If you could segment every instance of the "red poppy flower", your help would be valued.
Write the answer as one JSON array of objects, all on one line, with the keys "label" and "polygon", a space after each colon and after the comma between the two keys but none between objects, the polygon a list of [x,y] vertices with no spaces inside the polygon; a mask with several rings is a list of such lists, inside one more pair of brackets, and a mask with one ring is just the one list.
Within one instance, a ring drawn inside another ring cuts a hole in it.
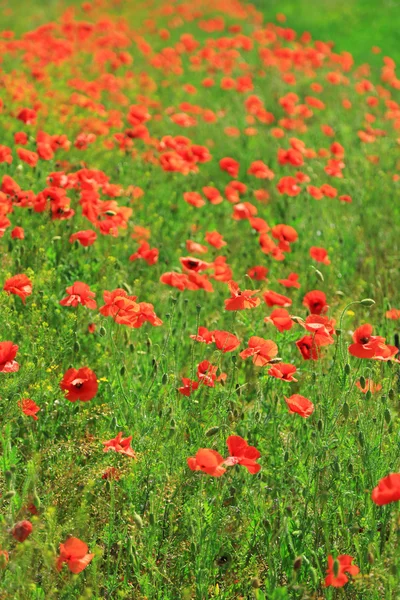
[{"label": "red poppy flower", "polygon": [[282,308],[278,308],[273,310],[269,317],[265,317],[264,321],[267,323],[271,323],[281,332],[290,330],[293,326],[293,322],[289,313],[286,309]]},{"label": "red poppy flower", "polygon": [[24,521],[17,522],[13,527],[11,531],[12,536],[19,542],[24,542],[31,534],[33,530],[32,522],[26,520],[22,520]]},{"label": "red poppy flower", "polygon": [[190,192],[185,192],[183,195],[185,202],[197,208],[201,208],[205,205],[205,201],[202,197],[198,192],[192,192],[194,191]]},{"label": "red poppy flower", "polygon": [[67,296],[60,301],[60,305],[65,306],[70,306],[75,307],[79,305],[86,306],[91,309],[95,309],[97,307],[97,303],[93,298],[95,297],[95,293],[91,291],[88,285],[82,282],[77,281],[71,287],[66,288]]},{"label": "red poppy flower", "polygon": [[202,471],[214,477],[220,477],[227,471],[223,467],[224,459],[217,451],[210,449],[199,449],[194,457],[187,458],[187,464],[192,471]]},{"label": "red poppy flower", "polygon": [[38,419],[39,418],[35,415],[40,411],[40,407],[31,399],[27,398],[23,399],[18,403],[24,414],[28,416],[32,416],[33,419],[37,421]]},{"label": "red poppy flower", "polygon": [[277,306],[286,307],[292,305],[292,300],[285,296],[276,292],[270,290],[264,293],[263,296],[264,300],[268,306],[272,307],[273,306]]},{"label": "red poppy flower", "polygon": [[314,340],[313,336],[306,335],[302,338],[296,342],[296,345],[302,355],[304,360],[319,360],[319,348]]},{"label": "red poppy flower", "polygon": [[254,447],[248,445],[247,441],[242,438],[243,437],[233,435],[228,437],[227,444],[229,452],[229,456],[224,463],[227,466],[233,466],[237,464],[244,466],[252,475],[260,472],[261,466],[255,462],[261,455],[259,451]]},{"label": "red poppy flower", "polygon": [[200,327],[199,326],[197,335],[190,335],[190,338],[196,341],[203,343],[210,344],[214,342],[214,333],[213,331],[209,331],[206,327]]},{"label": "red poppy flower", "polygon": [[264,366],[277,356],[278,352],[278,348],[274,341],[255,336],[251,336],[248,342],[248,348],[242,351],[239,355],[242,359],[246,359],[251,356],[253,357],[253,364],[257,366]]},{"label": "red poppy flower", "polygon": [[149,265],[153,265],[157,263],[159,253],[158,249],[154,248],[150,248],[150,244],[146,241],[142,241],[141,245],[136,252],[129,257],[129,261],[134,261],[141,258]]},{"label": "red poppy flower", "polygon": [[400,319],[400,309],[396,309],[394,308],[387,311],[386,311],[385,315],[387,319],[397,320]]},{"label": "red poppy flower", "polygon": [[292,227],[288,225],[284,224],[280,224],[273,227],[271,231],[272,235],[275,239],[279,240],[279,248],[284,252],[290,252],[290,244],[296,242],[298,239],[298,234],[296,230]]},{"label": "red poppy flower", "polygon": [[6,280],[3,290],[9,294],[14,294],[20,297],[24,305],[27,297],[32,294],[32,283],[30,279],[26,275],[22,274],[18,274]]},{"label": "red poppy flower", "polygon": [[314,342],[319,346],[324,346],[329,345],[334,343],[334,339],[332,337],[335,333],[335,320],[329,318],[321,315],[309,315],[304,322],[299,323],[308,331],[314,335]]},{"label": "red poppy flower", "polygon": [[179,259],[181,263],[183,268],[188,271],[197,273],[205,270],[210,268],[210,264],[202,260],[195,257],[189,257],[182,257]]},{"label": "red poppy flower", "polygon": [[274,178],[274,174],[272,170],[270,170],[268,166],[260,160],[252,162],[247,172],[248,174],[260,179],[266,179],[271,180]]},{"label": "red poppy flower", "polygon": [[327,250],[321,247],[316,247],[314,246],[310,248],[309,253],[310,255],[315,261],[320,262],[326,265],[332,264],[331,263],[330,259],[329,261]]},{"label": "red poppy flower", "polygon": [[292,413],[296,413],[304,418],[308,418],[314,411],[314,405],[310,400],[305,397],[298,394],[294,394],[288,398],[285,397],[285,400],[291,414]]},{"label": "red poppy flower", "polygon": [[16,356],[19,347],[10,341],[0,342],[0,372],[7,373],[17,372],[19,369],[19,364],[14,360]]},{"label": "red poppy flower", "polygon": [[251,279],[258,280],[265,280],[268,272],[268,268],[261,266],[258,265],[253,267],[248,270],[247,274]]},{"label": "red poppy flower", "polygon": [[355,331],[352,337],[354,343],[350,345],[348,349],[350,354],[359,358],[374,358],[375,354],[377,353],[379,344],[384,342],[384,338],[377,336],[372,336],[373,327],[369,324],[364,324]]},{"label": "red poppy flower", "polygon": [[207,243],[218,249],[228,244],[224,241],[224,240],[222,235],[218,232],[217,231],[213,231],[211,232],[207,232],[205,236],[205,239]]},{"label": "red poppy flower", "polygon": [[208,252],[208,247],[192,240],[187,240],[186,243],[186,248],[190,253],[204,254]]},{"label": "red poppy flower", "polygon": [[96,375],[89,367],[83,367],[79,369],[70,368],[66,371],[62,380],[59,385],[62,390],[66,393],[66,397],[69,401],[74,402],[78,400],[84,402],[91,400],[96,396],[98,389],[98,384]]},{"label": "red poppy flower", "polygon": [[9,555],[7,551],[5,550],[0,549],[0,568],[4,569],[5,567],[6,569],[7,564],[9,561]]},{"label": "red poppy flower", "polygon": [[226,378],[226,373],[222,373],[217,377],[216,372],[217,374],[218,367],[211,364],[207,359],[198,364],[197,369],[197,375],[199,382],[209,387],[215,387],[215,382],[224,381]]},{"label": "red poppy flower", "polygon": [[377,486],[373,489],[371,497],[374,503],[380,506],[395,502],[400,500],[400,473],[398,474],[390,474],[383,478],[379,481]]},{"label": "red poppy flower", "polygon": [[93,245],[97,238],[96,232],[92,230],[83,230],[75,233],[70,236],[69,241],[71,244],[77,241],[83,246],[86,247]]},{"label": "red poppy flower", "polygon": [[60,554],[57,560],[56,567],[59,572],[62,568],[62,567],[65,562],[72,573],[77,574],[83,571],[87,567],[94,557],[94,553],[88,553],[88,546],[84,542],[77,538],[71,536],[64,544],[60,542]]},{"label": "red poppy flower", "polygon": [[192,392],[199,388],[199,382],[188,378],[182,378],[182,386],[178,388],[179,393],[185,396],[190,396]]},{"label": "red poppy flower", "polygon": [[282,285],[288,288],[292,287],[298,289],[302,286],[300,284],[298,281],[299,275],[296,273],[290,273],[288,277],[285,279],[278,279],[278,282]]},{"label": "red poppy flower", "polygon": [[140,312],[140,308],[139,303],[136,302],[137,298],[136,296],[129,296],[125,290],[120,288],[118,288],[112,291],[104,291],[103,296],[105,304],[104,306],[100,307],[99,312],[104,316],[111,316],[116,323],[128,325],[131,322],[132,318]]},{"label": "red poppy flower", "polygon": [[103,442],[104,446],[104,452],[113,451],[126,455],[132,458],[136,459],[136,455],[133,449],[131,448],[130,443],[132,439],[132,435],[126,438],[123,438],[123,432],[119,432],[116,437],[107,441]]},{"label": "red poppy flower", "polygon": [[240,344],[240,340],[233,334],[226,331],[220,330],[214,330],[212,333],[213,337],[213,341],[214,341],[218,349],[225,353],[233,351],[238,348]]},{"label": "red poppy flower", "polygon": [[326,304],[326,296],[324,292],[317,290],[312,290],[305,295],[303,299],[303,305],[306,306],[311,314],[319,315],[328,311],[328,307]]},{"label": "red poppy flower", "polygon": [[363,388],[360,381],[356,381],[356,385],[360,390],[361,392],[365,394],[369,391],[372,393],[376,393],[380,391],[382,389],[382,385],[380,384],[376,384],[370,379],[365,379],[365,383]]},{"label": "red poppy flower", "polygon": [[226,171],[231,177],[236,178],[237,178],[239,171],[240,166],[239,162],[238,162],[232,158],[228,157],[221,159],[219,163],[220,168],[222,171]]},{"label": "red poppy flower", "polygon": [[260,303],[260,298],[252,298],[259,290],[245,290],[241,291],[237,283],[231,280],[228,283],[229,290],[231,294],[230,298],[224,301],[226,310],[240,310],[249,309],[257,307]]},{"label": "red poppy flower", "polygon": [[349,580],[346,573],[353,576],[359,574],[359,567],[351,564],[353,562],[354,558],[348,555],[340,555],[335,559],[329,554],[328,559],[327,575],[325,578],[325,586],[327,587],[331,586],[336,587],[343,587]]},{"label": "red poppy flower", "polygon": [[273,377],[280,379],[287,382],[298,381],[293,376],[297,370],[295,366],[290,364],[283,363],[279,363],[274,365],[269,369],[268,374]]},{"label": "red poppy flower", "polygon": [[21,227],[15,227],[11,232],[11,238],[14,239],[23,239],[25,238],[24,229]]}]

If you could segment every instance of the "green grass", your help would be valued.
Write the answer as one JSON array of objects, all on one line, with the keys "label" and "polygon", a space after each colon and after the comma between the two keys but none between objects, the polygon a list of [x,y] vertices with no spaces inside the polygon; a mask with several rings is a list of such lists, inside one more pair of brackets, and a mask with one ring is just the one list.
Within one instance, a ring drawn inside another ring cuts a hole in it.
[{"label": "green grass", "polygon": [[[258,31],[250,19],[226,14],[226,26],[240,22],[245,35],[253,38],[253,49],[235,48],[231,75],[237,79],[248,67],[255,89],[244,93],[201,86],[210,65],[197,66],[182,52],[182,72],[160,71],[134,43],[140,33],[157,53],[178,43],[183,33],[193,34],[203,50],[211,41],[235,35],[228,31],[207,33],[187,17],[165,42],[144,19],[153,17],[157,31],[171,24],[155,5],[108,2],[88,15],[76,8],[76,21],[102,22],[98,36],[71,45],[67,59],[55,65],[56,45],[48,56],[43,34],[27,48],[2,47],[2,144],[12,149],[13,163],[0,162],[0,180],[7,174],[34,197],[50,185],[48,175],[63,170],[72,177],[86,168],[101,170],[121,191],[115,198],[99,185],[89,198],[95,211],[99,199],[103,218],[116,219],[117,207],[100,203],[108,200],[133,210],[116,237],[100,234],[98,219],[88,220],[83,212],[81,188],[76,183],[65,191],[75,215],[70,219],[51,219],[50,200],[42,213],[12,195],[0,198],[0,220],[5,213],[12,223],[1,238],[1,288],[9,277],[24,272],[34,283],[25,306],[17,296],[0,292],[0,341],[11,340],[18,345],[19,372],[0,374],[1,437],[0,474],[0,548],[10,554],[0,571],[0,598],[21,600],[118,599],[153,600],[204,599],[306,600],[311,599],[396,600],[400,594],[399,503],[376,506],[370,493],[384,475],[399,472],[399,363],[355,358],[347,352],[354,329],[369,321],[388,344],[395,344],[399,321],[386,319],[386,310],[400,307],[398,280],[400,210],[398,202],[399,131],[382,98],[376,108],[366,105],[367,96],[377,97],[382,56],[369,53],[374,44],[396,60],[397,42],[396,4],[382,2],[378,14],[372,2],[312,2],[270,1],[257,7],[271,20],[278,11],[287,14],[287,26],[352,52],[357,65],[371,61],[373,90],[363,95],[355,90],[361,77],[355,68],[346,73],[349,85],[331,86],[325,77],[338,67],[324,63],[312,74],[292,68],[296,84],[285,83],[278,69],[261,64]],[[259,307],[231,313],[223,308],[229,292],[226,282],[211,280],[215,292],[172,289],[159,281],[164,272],[181,272],[180,257],[188,256],[187,239],[203,244],[206,231],[219,230],[228,245],[199,256],[210,263],[224,255],[240,288],[258,290]],[[225,197],[231,178],[218,164],[226,155],[240,161],[239,180],[248,187],[240,201],[252,203],[270,227],[283,223],[295,228],[299,237],[281,262],[262,252],[258,235],[246,220],[232,220],[233,206]],[[306,332],[297,321],[308,316],[302,297],[314,288],[326,293],[329,317],[336,320],[334,340],[318,361],[304,361],[295,344]],[[188,469],[187,458],[208,447],[227,457],[226,439],[238,434],[260,451],[260,473],[253,475],[237,464],[219,478]],[[152,305],[164,324],[133,329],[99,313],[105,291],[118,288]],[[159,160],[164,137],[183,135],[208,148],[213,158],[189,174],[162,170]],[[298,382],[286,383],[268,375],[269,366],[258,367],[238,356],[252,335],[275,341],[283,362],[296,365]],[[63,2],[22,2],[0,18],[0,28],[21,33],[61,17]],[[35,151],[37,130],[66,135],[72,145],[32,168],[18,158],[13,133],[28,131],[28,149]],[[96,373],[100,388],[89,402],[68,402],[59,386],[66,370],[88,366]],[[279,100],[291,92],[298,95],[300,109],[310,95],[326,103],[305,120],[307,128],[287,129],[281,139],[271,134],[286,115]],[[294,198],[277,192],[277,182],[301,170],[313,186],[328,183],[353,198],[350,204],[328,197],[316,202],[301,183],[302,192]],[[60,546],[70,536],[81,538],[95,555],[89,566],[79,575],[54,569]],[[351,554],[361,573],[342,589],[324,588],[328,555]],[[134,139],[124,152],[114,138],[133,128],[128,119],[128,107],[148,100],[150,140]],[[263,320],[272,312],[261,295],[269,289],[291,297],[292,330],[281,332]],[[206,358],[228,377],[211,388],[202,384],[189,398],[178,393],[182,377],[196,378],[197,365]],[[231,354],[190,339],[200,326],[234,333],[242,342]],[[160,251],[157,264],[128,261],[139,245],[131,236],[136,225],[151,229],[150,246]],[[67,288],[77,281],[85,282],[96,295],[97,308],[59,306]],[[278,149],[288,149],[294,137],[316,152],[297,168],[278,161]],[[172,122],[170,114],[190,111],[184,101],[215,112],[216,123],[208,123],[195,113],[198,123],[186,129]],[[215,185],[225,200],[196,208],[184,202],[183,193]],[[324,170],[332,141],[345,147],[343,178],[330,177]],[[255,93],[276,121],[250,123],[243,102]],[[103,443],[120,433],[131,437],[136,460],[119,453],[103,453]],[[315,412],[307,419],[289,412],[284,398],[299,393],[314,402]],[[371,127],[387,131],[370,144],[361,142],[357,132],[366,130],[365,113],[377,116]],[[24,518],[33,522],[33,534],[23,543],[16,542],[9,530]],[[68,242],[72,233],[88,229],[97,230],[97,241],[88,248]],[[275,174],[274,180],[257,179],[246,171],[255,160],[263,160]],[[26,125],[16,118],[21,107],[38,106],[38,125]],[[19,401],[31,397],[40,407],[37,422],[22,413]],[[310,258],[310,246],[326,247],[332,264],[319,264]],[[245,273],[256,264],[268,267],[268,281],[252,281]],[[132,65],[102,63],[105,48],[116,62],[121,51],[132,54]],[[78,134],[94,131],[98,138],[83,151],[74,146]],[[363,394],[355,384],[364,378],[383,386],[378,392]],[[301,289],[285,289],[278,280],[298,272]],[[32,76],[32,57],[44,58],[44,78]],[[10,230],[17,225],[25,229],[25,240],[11,239]],[[270,194],[269,202],[256,201],[252,192],[262,189]],[[106,480],[102,474],[112,466],[119,477]],[[228,137],[225,128],[239,127],[240,137]],[[199,90],[192,97],[182,87],[189,82]],[[334,138],[322,135],[323,124],[334,128]],[[386,84],[393,101],[399,101],[399,91]],[[131,186],[138,186],[145,194],[133,199]],[[210,69],[217,83],[227,73]],[[320,94],[311,90],[313,81],[324,86]],[[258,135],[245,135],[248,125],[257,128]],[[351,99],[352,110],[342,108],[343,98]],[[119,35],[129,29],[127,44]],[[267,46],[278,57],[278,45]],[[209,5],[206,18],[216,15]]]}]

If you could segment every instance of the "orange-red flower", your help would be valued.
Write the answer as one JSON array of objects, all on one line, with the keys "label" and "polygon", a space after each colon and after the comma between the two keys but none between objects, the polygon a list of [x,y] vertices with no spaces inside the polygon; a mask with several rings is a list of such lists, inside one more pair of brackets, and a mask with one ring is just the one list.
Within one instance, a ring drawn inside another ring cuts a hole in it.
[{"label": "orange-red flower", "polygon": [[246,440],[241,437],[236,435],[228,436],[227,442],[229,457],[224,461],[224,465],[229,466],[233,466],[237,464],[244,466],[251,474],[255,474],[259,472],[261,467],[256,461],[261,455],[259,451],[253,446],[249,446]]},{"label": "orange-red flower", "polygon": [[328,559],[327,575],[325,578],[325,586],[342,587],[349,581],[347,574],[349,574],[353,576],[359,574],[359,567],[351,564],[355,558],[349,555],[340,555],[335,559],[329,554]]},{"label": "orange-red flower", "polygon": [[211,449],[199,449],[194,457],[187,458],[187,464],[192,471],[202,471],[214,477],[221,477],[227,470],[222,466],[224,462],[224,458],[216,451]]},{"label": "orange-red flower", "polygon": [[146,241],[142,241],[141,244],[136,252],[132,254],[129,258],[130,261],[135,261],[140,258],[144,260],[148,265],[152,265],[156,264],[158,260],[159,252],[157,248],[150,248],[150,244]]},{"label": "orange-red flower", "polygon": [[31,399],[27,398],[26,399],[22,399],[19,403],[19,405],[25,415],[30,416],[35,420],[37,421],[38,419],[39,418],[35,415],[40,411],[40,407]]},{"label": "orange-red flower", "polygon": [[303,301],[303,305],[306,306],[311,314],[319,315],[328,311],[328,307],[326,304],[326,297],[325,293],[319,290],[313,290],[304,295]]},{"label": "orange-red flower", "polygon": [[318,360],[320,355],[319,352],[319,346],[315,341],[313,336],[306,335],[296,342],[296,345],[302,355],[304,360]]},{"label": "orange-red flower", "polygon": [[226,310],[234,311],[239,310],[249,309],[257,307],[260,303],[260,298],[252,298],[259,290],[240,290],[239,285],[235,282],[231,280],[228,283],[229,290],[231,294],[230,298],[224,301]]},{"label": "orange-red flower", "polygon": [[298,381],[293,376],[297,370],[295,366],[290,364],[283,363],[279,363],[270,367],[268,373],[269,375],[287,382]]},{"label": "orange-red flower", "polygon": [[281,332],[290,330],[293,326],[293,322],[291,317],[288,311],[284,308],[279,308],[273,310],[269,317],[265,317],[264,321],[267,323],[271,323]]},{"label": "orange-red flower", "polygon": [[263,296],[264,300],[268,306],[272,307],[273,306],[277,306],[286,307],[292,305],[292,300],[288,297],[278,293],[271,290],[264,293]]},{"label": "orange-red flower", "polygon": [[91,309],[95,309],[97,307],[97,303],[93,298],[95,297],[95,293],[91,291],[89,286],[83,282],[77,281],[71,287],[66,288],[67,296],[60,301],[60,305],[65,306],[70,306],[75,307],[79,305],[86,306]]},{"label": "orange-red flower", "polygon": [[300,283],[298,282],[299,276],[297,273],[290,273],[286,279],[278,279],[278,282],[285,287],[290,288],[292,287],[298,289],[301,287]]},{"label": "orange-red flower", "polygon": [[296,413],[304,418],[308,418],[314,411],[314,404],[310,400],[303,396],[298,394],[294,394],[288,398],[285,397],[285,400],[288,407],[290,413]]},{"label": "orange-red flower", "polygon": [[32,283],[30,279],[24,274],[18,274],[6,280],[3,288],[5,292],[19,296],[24,304],[25,304],[27,297],[32,294]]},{"label": "orange-red flower", "polygon": [[329,259],[326,249],[319,247],[312,246],[309,251],[310,256],[315,260],[315,261],[320,262],[326,265],[329,265],[331,261]]},{"label": "orange-red flower", "polygon": [[400,500],[400,473],[396,473],[394,474],[390,474],[383,478],[379,481],[377,486],[373,489],[371,497],[374,503],[380,506],[388,504],[392,502],[396,502]]},{"label": "orange-red flower", "polygon": [[86,247],[93,245],[97,238],[96,232],[92,230],[83,230],[75,233],[70,236],[69,241],[71,244],[77,241],[83,246]]},{"label": "orange-red flower", "polygon": [[278,352],[278,348],[274,341],[255,336],[251,336],[248,342],[248,348],[240,352],[239,356],[243,359],[250,357],[253,357],[253,364],[257,366],[264,366],[277,356]]},{"label": "orange-red flower", "polygon": [[88,545],[76,537],[71,537],[64,543],[60,543],[60,554],[57,560],[56,567],[58,571],[61,571],[63,565],[65,562],[72,573],[77,574],[83,571],[87,567],[94,557],[94,553],[88,553]]},{"label": "orange-red flower", "polygon": [[7,373],[17,372],[19,369],[19,364],[14,360],[16,356],[19,347],[10,341],[4,341],[0,343],[0,372]]},{"label": "orange-red flower", "polygon": [[119,432],[116,437],[107,441],[103,442],[104,446],[104,452],[113,451],[126,455],[132,458],[136,459],[136,455],[134,451],[130,445],[132,439],[132,435],[126,438],[123,438],[123,432]]},{"label": "orange-red flower", "polygon": [[19,542],[24,542],[31,534],[33,530],[32,522],[26,520],[22,520],[24,521],[17,522],[13,527],[11,531],[12,536]]},{"label": "orange-red flower", "polygon": [[96,396],[98,389],[98,384],[96,375],[89,367],[83,367],[79,369],[70,368],[66,371],[62,380],[60,383],[60,387],[65,393],[67,399],[72,402],[76,402],[78,400],[84,402],[91,400]]}]

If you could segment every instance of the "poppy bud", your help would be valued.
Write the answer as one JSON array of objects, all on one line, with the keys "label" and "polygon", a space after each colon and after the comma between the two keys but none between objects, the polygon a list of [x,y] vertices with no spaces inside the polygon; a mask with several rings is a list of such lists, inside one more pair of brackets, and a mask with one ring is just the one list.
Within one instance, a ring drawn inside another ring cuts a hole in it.
[{"label": "poppy bud", "polygon": [[312,567],[309,568],[310,572],[313,583],[314,586],[318,585],[319,581],[319,579],[317,571]]},{"label": "poppy bud", "polygon": [[130,352],[133,353],[135,349],[134,345],[131,343],[129,346]]},{"label": "poppy bud", "polygon": [[317,278],[318,279],[323,282],[324,280],[323,274],[319,271],[320,270],[315,269],[315,274]]},{"label": "poppy bud", "polygon": [[124,365],[123,365],[120,370],[121,377],[122,376],[124,376],[125,375],[126,369]]},{"label": "poppy bud", "polygon": [[384,412],[384,418],[386,423],[389,424],[391,420],[391,414],[389,409],[387,407]]},{"label": "poppy bud", "polygon": [[236,355],[232,355],[231,359],[233,364],[236,364],[237,360],[237,356]]},{"label": "poppy bud", "polygon": [[201,305],[197,304],[196,306],[196,310],[198,314],[200,313],[201,309]]},{"label": "poppy bud", "polygon": [[167,373],[164,373],[162,377],[162,384],[164,385],[166,384],[168,380],[168,376]]},{"label": "poppy bud", "polygon": [[255,589],[259,589],[261,586],[262,585],[260,579],[257,577],[253,577],[251,581],[251,586]]},{"label": "poppy bud", "polygon": [[366,393],[365,397],[367,398],[365,399],[369,401],[371,399],[372,395],[371,391],[369,389]]},{"label": "poppy bud", "polygon": [[10,499],[14,497],[16,493],[14,490],[12,490],[8,491],[5,495],[4,493],[4,499]]},{"label": "poppy bud", "polygon": [[371,566],[374,562],[374,554],[370,551],[369,550],[367,557],[368,562]]},{"label": "poppy bud", "polygon": [[297,571],[301,568],[302,562],[302,556],[298,556],[294,561],[293,565],[293,569],[296,571]]},{"label": "poppy bud", "polygon": [[323,423],[321,419],[320,419],[317,424],[318,430],[321,431],[322,431],[323,425]]},{"label": "poppy bud", "polygon": [[393,401],[395,398],[395,393],[393,389],[390,389],[388,393],[389,399]]},{"label": "poppy bud", "polygon": [[147,338],[146,343],[148,349],[150,349],[152,345],[151,339],[149,338]]},{"label": "poppy bud", "polygon": [[103,337],[106,335],[106,330],[102,325],[99,329],[99,334],[102,338]]},{"label": "poppy bud", "polygon": [[362,447],[364,446],[364,436],[362,432],[360,430],[359,434],[358,439],[359,437],[359,442]]},{"label": "poppy bud", "polygon": [[77,341],[75,341],[74,346],[74,352],[77,353],[80,351],[80,343]]},{"label": "poppy bud", "polygon": [[384,404],[385,406],[387,399],[385,395],[384,394],[381,398],[381,400],[382,404]]},{"label": "poppy bud", "polygon": [[375,301],[374,300],[370,298],[367,298],[360,301],[360,304],[364,306],[369,307],[373,306],[375,303]]},{"label": "poppy bud", "polygon": [[346,401],[343,405],[342,410],[343,416],[346,420],[349,416],[349,406],[347,402]]},{"label": "poppy bud", "polygon": [[141,516],[137,513],[135,512],[132,517],[132,519],[139,530],[143,528],[143,522]]},{"label": "poppy bud", "polygon": [[363,375],[362,377],[361,375],[360,380],[360,384],[361,388],[365,388],[366,384],[366,381]]},{"label": "poppy bud", "polygon": [[32,532],[33,528],[31,522],[26,520],[24,520],[15,524],[11,532],[12,536],[19,542],[24,542],[29,536]]},{"label": "poppy bud", "polygon": [[303,323],[303,319],[301,317],[295,316],[291,316],[291,320],[295,322],[296,323],[301,324]]},{"label": "poppy bud", "polygon": [[284,462],[288,462],[289,458],[289,453],[286,451],[284,455]]},{"label": "poppy bud", "polygon": [[219,433],[218,432],[220,428],[219,426],[215,426],[210,428],[205,432],[205,434],[207,437],[211,437],[217,433]]},{"label": "poppy bud", "polygon": [[8,482],[10,482],[12,478],[12,474],[11,470],[7,470],[4,472],[5,480]]},{"label": "poppy bud", "polygon": [[351,371],[351,368],[349,364],[347,363],[345,366],[344,370],[347,376],[348,375],[349,375]]},{"label": "poppy bud", "polygon": [[155,520],[154,513],[150,512],[152,513],[149,513],[149,522],[151,526],[152,524],[152,527],[155,523]]},{"label": "poppy bud", "polygon": [[171,296],[170,298],[171,304],[175,305],[177,301],[177,300],[176,298]]}]

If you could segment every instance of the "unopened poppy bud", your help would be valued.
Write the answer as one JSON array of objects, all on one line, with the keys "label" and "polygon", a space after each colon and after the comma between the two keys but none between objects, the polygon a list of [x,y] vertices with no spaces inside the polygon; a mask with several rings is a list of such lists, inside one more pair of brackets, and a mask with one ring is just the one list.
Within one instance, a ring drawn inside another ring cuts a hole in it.
[{"label": "unopened poppy bud", "polygon": [[11,481],[12,477],[12,472],[10,470],[6,470],[4,473],[5,480],[8,482]]},{"label": "unopened poppy bud", "polygon": [[284,455],[284,462],[288,462],[289,458],[289,453],[286,451]]},{"label": "unopened poppy bud", "polygon": [[207,437],[211,437],[217,433],[219,433],[218,432],[220,428],[219,426],[215,426],[210,428],[205,432],[205,434]]},{"label": "unopened poppy bud", "polygon": [[12,536],[19,542],[24,542],[29,536],[32,533],[33,527],[30,521],[24,520],[15,524],[11,532]]},{"label": "unopened poppy bud", "polygon": [[106,335],[106,330],[102,325],[99,329],[99,334],[102,338],[103,337]]},{"label": "unopened poppy bud", "polygon": [[171,304],[175,305],[177,301],[177,300],[176,298],[171,296],[170,298]]},{"label": "unopened poppy bud", "polygon": [[367,557],[368,562],[371,566],[374,562],[374,554],[370,551],[369,550]]},{"label": "unopened poppy bud", "polygon": [[146,344],[149,350],[151,348],[152,344],[151,340],[152,339],[148,338],[147,337]]},{"label": "unopened poppy bud", "polygon": [[343,405],[342,410],[343,416],[346,420],[349,416],[349,406],[347,402],[346,401]]},{"label": "unopened poppy bud", "polygon": [[202,307],[200,306],[202,305],[197,304],[196,306],[196,310],[199,315],[200,312]]},{"label": "unopened poppy bud", "polygon": [[319,579],[317,571],[312,567],[309,568],[310,573],[313,583],[314,586],[318,585],[319,581]]},{"label": "unopened poppy bud", "polygon": [[366,384],[366,381],[363,375],[362,377],[361,375],[360,380],[360,384],[361,388],[365,388]]},{"label": "unopened poppy bud", "polygon": [[155,520],[154,513],[150,512],[152,513],[149,513],[149,522],[151,526],[152,524],[152,527],[155,523]]},{"label": "unopened poppy bud", "polygon": [[389,398],[392,402],[395,398],[395,393],[393,389],[390,389],[388,393]]},{"label": "unopened poppy bud", "polygon": [[162,384],[164,385],[166,384],[168,380],[168,376],[167,373],[164,373],[162,377]]},{"label": "unopened poppy bud", "polygon": [[259,578],[257,577],[253,577],[251,581],[251,585],[254,589],[258,589],[260,588],[262,584]]},{"label": "unopened poppy bud", "polygon": [[137,529],[142,529],[143,527],[143,521],[141,517],[138,513],[135,512],[132,517],[132,519],[137,527],[139,528]]},{"label": "unopened poppy bud", "polygon": [[125,375],[126,369],[124,365],[123,364],[120,370],[120,375],[123,376]]},{"label": "unopened poppy bud", "polygon": [[384,394],[381,398],[382,405],[383,404],[385,405],[387,401],[387,398]]},{"label": "unopened poppy bud", "polygon": [[15,495],[16,494],[15,490],[10,490],[4,494],[4,499],[12,499]]},{"label": "unopened poppy bud", "polygon": [[301,568],[302,562],[302,556],[299,556],[294,560],[293,567],[294,570],[297,571]]},{"label": "unopened poppy bud", "polygon": [[77,341],[75,341],[74,346],[74,352],[77,353],[80,351],[80,343]]},{"label": "unopened poppy bud", "polygon": [[324,278],[322,273],[319,270],[315,269],[315,274],[317,278],[318,279],[323,282],[324,282]]},{"label": "unopened poppy bud", "polygon": [[291,320],[295,322],[295,323],[302,324],[304,322],[302,318],[297,316],[293,316],[295,315],[291,316]]},{"label": "unopened poppy bud", "polygon": [[130,352],[133,353],[135,349],[134,344],[131,343],[129,346]]},{"label": "unopened poppy bud", "polygon": [[365,397],[367,398],[365,399],[369,401],[371,399],[372,395],[371,391],[369,389],[366,393]]},{"label": "unopened poppy bud", "polygon": [[268,362],[271,364],[277,364],[281,362],[282,360],[281,358],[277,357],[272,359]]},{"label": "unopened poppy bud", "polygon": [[364,445],[364,436],[362,432],[360,431],[358,436],[360,445],[363,447]]},{"label": "unopened poppy bud", "polygon": [[344,370],[347,376],[348,375],[349,375],[351,371],[351,368],[349,364],[347,363],[345,366]]},{"label": "unopened poppy bud", "polygon": [[323,427],[323,423],[321,419],[320,419],[317,424],[318,430],[321,431]]},{"label": "unopened poppy bud", "polygon": [[372,299],[370,298],[366,298],[360,301],[361,306],[362,305],[368,307],[373,306],[375,303],[376,302]]},{"label": "unopened poppy bud", "polygon": [[384,418],[386,423],[389,424],[391,420],[391,414],[389,409],[387,407],[384,412]]},{"label": "unopened poppy bud", "polygon": [[233,364],[236,364],[237,360],[237,356],[236,355],[232,355],[231,359]]}]

